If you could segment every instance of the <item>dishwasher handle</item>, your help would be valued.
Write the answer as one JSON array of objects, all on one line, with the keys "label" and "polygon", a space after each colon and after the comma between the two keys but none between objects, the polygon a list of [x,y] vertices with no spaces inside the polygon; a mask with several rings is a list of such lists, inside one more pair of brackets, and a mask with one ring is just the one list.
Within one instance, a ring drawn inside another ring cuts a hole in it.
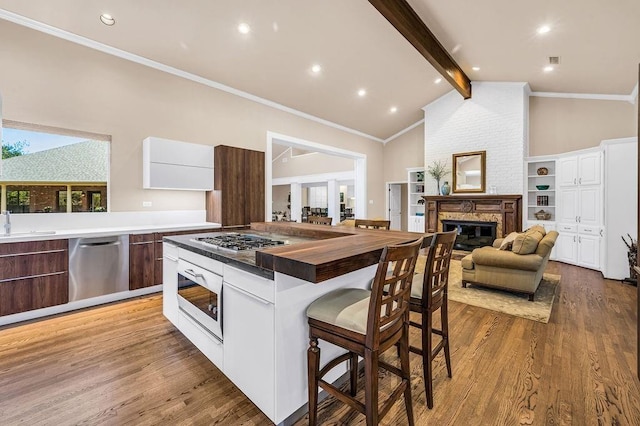
[{"label": "dishwasher handle", "polygon": [[117,246],[121,244],[121,242],[120,241],[116,241],[112,242],[107,241],[105,242],[100,242],[90,243],[80,244],[79,247],[84,248],[98,247],[111,246]]}]

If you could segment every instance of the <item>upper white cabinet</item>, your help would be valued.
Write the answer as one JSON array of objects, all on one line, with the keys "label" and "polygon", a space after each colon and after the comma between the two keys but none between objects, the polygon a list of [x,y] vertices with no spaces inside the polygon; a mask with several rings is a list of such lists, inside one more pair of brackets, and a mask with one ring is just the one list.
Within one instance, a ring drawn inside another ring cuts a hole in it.
[{"label": "upper white cabinet", "polygon": [[601,152],[594,152],[574,156],[566,157],[559,159],[559,186],[596,185],[601,183],[601,161],[602,156]]},{"label": "upper white cabinet", "polygon": [[208,191],[213,190],[214,176],[214,146],[189,143],[153,137],[149,137],[143,140],[143,189],[163,189],[196,190]]}]

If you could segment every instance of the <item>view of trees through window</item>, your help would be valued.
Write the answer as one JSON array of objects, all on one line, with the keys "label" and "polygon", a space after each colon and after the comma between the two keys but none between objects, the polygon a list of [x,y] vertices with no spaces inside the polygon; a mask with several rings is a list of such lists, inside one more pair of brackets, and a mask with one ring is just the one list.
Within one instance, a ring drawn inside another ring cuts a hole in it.
[{"label": "view of trees through window", "polygon": [[11,122],[8,126],[5,122],[2,132],[2,155],[0,171],[1,208],[15,213],[40,213],[103,212],[107,211],[107,186],[109,166],[109,141],[93,137],[84,137],[80,132],[64,131],[57,133],[54,129],[20,124],[11,128]]}]

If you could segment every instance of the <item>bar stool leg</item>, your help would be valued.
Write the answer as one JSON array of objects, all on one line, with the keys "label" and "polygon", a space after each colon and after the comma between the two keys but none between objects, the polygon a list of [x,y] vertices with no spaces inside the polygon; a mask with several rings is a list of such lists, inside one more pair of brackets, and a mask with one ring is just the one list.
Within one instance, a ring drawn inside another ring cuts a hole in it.
[{"label": "bar stool leg", "polygon": [[452,378],[452,373],[450,353],[449,343],[448,328],[448,309],[446,297],[440,309],[441,311],[441,323],[442,337],[444,341],[444,352],[447,370],[449,378]]},{"label": "bar stool leg", "polygon": [[414,417],[412,407],[411,384],[410,364],[409,353],[409,343],[408,339],[409,329],[408,323],[405,327],[404,335],[401,339],[398,346],[399,350],[402,375],[403,380],[407,380],[407,386],[404,392],[405,407],[408,419],[408,426],[414,426]]},{"label": "bar stool leg", "polygon": [[358,355],[355,353],[351,353],[350,366],[350,392],[351,396],[355,396],[357,392],[358,368]]},{"label": "bar stool leg", "polygon": [[378,417],[378,352],[365,347],[364,355],[365,369],[365,406],[366,426],[377,426],[379,422]]},{"label": "bar stool leg", "polygon": [[319,373],[320,361],[320,349],[318,346],[317,338],[310,338],[310,346],[307,353],[308,357],[308,370],[309,404],[309,426],[315,426],[317,423],[318,393],[318,381],[317,377]]},{"label": "bar stool leg", "polygon": [[433,398],[432,355],[432,312],[428,309],[427,312],[423,312],[422,317],[422,341],[423,363],[424,377],[426,392],[427,405],[429,409],[433,409]]}]

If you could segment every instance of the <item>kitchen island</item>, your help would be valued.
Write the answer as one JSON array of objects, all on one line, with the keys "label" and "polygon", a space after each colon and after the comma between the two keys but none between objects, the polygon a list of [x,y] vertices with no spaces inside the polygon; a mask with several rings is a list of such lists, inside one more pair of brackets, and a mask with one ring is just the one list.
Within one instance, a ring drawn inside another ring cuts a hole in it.
[{"label": "kitchen island", "polygon": [[[164,315],[191,341],[252,401],[276,424],[287,424],[304,414],[308,397],[306,355],[308,345],[307,306],[321,295],[339,288],[367,288],[374,275],[383,248],[387,245],[413,241],[423,234],[291,223],[253,223],[250,230],[239,232],[289,243],[272,247],[235,253],[228,250],[206,246],[195,240],[198,236],[165,237],[164,242]],[[194,310],[185,290],[180,290],[185,281],[208,292],[208,301],[203,304],[206,315]],[[345,351],[325,343],[322,348],[321,364]],[[334,374],[327,376],[327,380],[335,380],[347,370],[335,369]]]}]

